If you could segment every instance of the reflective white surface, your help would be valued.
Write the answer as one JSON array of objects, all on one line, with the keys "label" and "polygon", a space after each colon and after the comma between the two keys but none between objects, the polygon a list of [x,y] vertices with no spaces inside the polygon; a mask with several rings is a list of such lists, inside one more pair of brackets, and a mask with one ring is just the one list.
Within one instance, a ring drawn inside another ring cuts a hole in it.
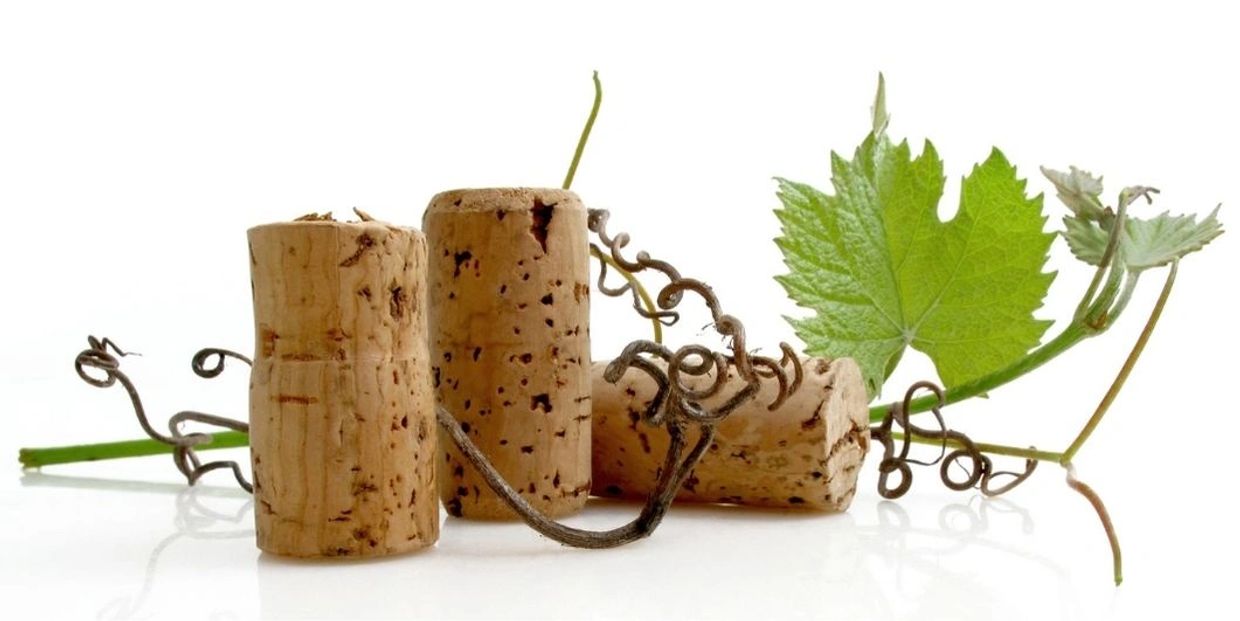
[{"label": "reflective white surface", "polygon": [[[475,523],[447,518],[438,545],[421,553],[373,561],[294,562],[261,554],[254,546],[250,496],[214,483],[188,489],[176,482],[146,482],[28,471],[3,489],[4,605],[7,609],[75,618],[117,619],[352,618],[671,618],[1012,619],[1133,618],[1155,612],[1213,616],[1228,577],[1193,565],[1237,552],[1233,541],[1218,549],[1219,535],[1130,514],[1119,520],[1129,556],[1129,581],[1118,589],[1111,585],[1106,541],[1084,501],[1046,475],[1010,498],[993,500],[941,491],[924,477],[909,498],[896,502],[878,500],[867,486],[849,513],[833,516],[733,508],[677,507],[651,539],[614,551],[586,551],[563,548],[516,524]],[[596,528],[617,524],[637,510],[634,505],[597,501],[572,523]],[[110,470],[167,472],[171,465],[155,457]],[[1151,562],[1164,540],[1174,537],[1175,554]],[[1217,542],[1210,554],[1199,546]]]}]

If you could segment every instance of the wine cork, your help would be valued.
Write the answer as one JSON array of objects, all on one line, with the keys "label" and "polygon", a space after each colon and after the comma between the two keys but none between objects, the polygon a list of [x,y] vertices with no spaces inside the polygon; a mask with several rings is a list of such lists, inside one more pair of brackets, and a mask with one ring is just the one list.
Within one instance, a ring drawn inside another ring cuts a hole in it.
[{"label": "wine cork", "polygon": [[[538,510],[554,518],[578,511],[588,499],[590,483],[590,430],[589,267],[586,211],[575,194],[563,190],[516,188],[448,191],[433,197],[422,222],[429,244],[430,347],[436,400],[457,418],[461,426],[509,483]],[[448,439],[441,438],[441,498],[451,516],[480,519],[513,519],[517,517],[489,488]]]},{"label": "wine cork", "polygon": [[248,230],[257,343],[250,387],[250,439],[254,480],[258,548],[269,553],[298,557],[365,557],[412,551],[435,543],[439,533],[438,504],[434,488],[437,439],[426,344],[425,239],[418,231],[370,221],[355,224],[319,220],[265,225]]},{"label": "wine cork", "polygon": [[[779,387],[775,379],[764,379],[757,397],[738,408],[718,425],[715,440],[686,480],[675,500],[680,501],[833,511],[846,511],[854,495],[859,469],[869,445],[867,398],[859,368],[851,359],[828,360],[811,357],[802,361],[805,376],[801,387],[774,411],[767,410]],[[616,385],[602,378],[606,364],[598,363],[593,368],[593,494],[606,497],[643,498],[651,491],[669,443],[666,429],[643,423],[641,413],[656,393],[655,383],[643,372],[630,368]],[[724,390],[705,404],[716,405],[745,385],[731,370]],[[690,447],[700,436],[699,429],[691,425],[687,436]],[[691,378],[696,389],[708,385],[704,378]]]}]

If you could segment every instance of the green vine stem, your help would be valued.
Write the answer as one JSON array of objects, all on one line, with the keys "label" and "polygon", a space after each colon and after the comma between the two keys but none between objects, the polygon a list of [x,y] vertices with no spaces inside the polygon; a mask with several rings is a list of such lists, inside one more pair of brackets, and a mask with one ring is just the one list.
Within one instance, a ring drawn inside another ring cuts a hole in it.
[{"label": "green vine stem", "polygon": [[1143,351],[1160,318],[1170,294],[1178,271],[1178,260],[1172,262],[1167,278],[1159,297],[1143,329],[1115,379],[1092,415],[1073,442],[1064,452],[1061,463],[1068,465],[1072,459],[1091,435],[1118,395]]},{"label": "green vine stem", "polygon": [[[1005,445],[974,442],[974,446],[983,453],[1058,463],[1062,460],[1063,454],[1056,452],[1038,450],[1034,448],[1024,448]],[[950,438],[945,441],[940,438],[933,438],[914,434],[907,436],[913,443],[937,446],[945,446],[949,448],[966,448],[963,442]],[[897,440],[903,440],[907,434],[900,432],[893,432],[892,437]]]},{"label": "green vine stem", "polygon": [[[595,246],[591,245],[591,255],[605,263],[620,274],[638,294],[651,319],[653,330],[653,339],[655,343],[662,344],[662,325],[657,316],[653,316],[657,310],[652,297],[636,277],[611,258],[598,250]],[[598,71],[594,71],[592,77],[595,90],[595,95],[592,107],[575,149],[570,165],[561,188],[566,190],[570,189],[594,125],[601,107],[603,93]]]},{"label": "green vine stem", "polygon": [[[144,456],[169,454],[173,452],[173,447],[167,444],[148,439],[68,446],[37,448],[21,448],[19,454],[19,460],[23,468],[38,468],[43,466]],[[195,450],[205,450],[248,447],[248,434],[234,431],[226,431],[212,434],[211,442],[195,446]]]},{"label": "green vine stem", "polygon": [[1091,309],[1090,304],[1104,277],[1109,270],[1113,276],[1116,272],[1114,263],[1121,239],[1121,235],[1125,223],[1127,206],[1131,203],[1130,194],[1122,193],[1106,248],[1088,288],[1077,307],[1074,318],[1079,320],[1089,316]]},{"label": "green vine stem", "polygon": [[577,169],[600,108],[602,100],[602,87],[597,71],[593,71],[593,81],[595,89],[595,95],[592,108],[582,132],[565,178],[562,185],[562,189],[566,190],[570,189]]},{"label": "green vine stem", "polygon": [[[1040,367],[1091,335],[1088,329],[1080,322],[1074,321],[1052,340],[1005,368],[971,381],[946,389],[944,395],[944,405],[955,403],[987,393]],[[938,403],[937,397],[929,396],[916,398],[910,405],[910,414],[925,412]],[[869,416],[871,424],[880,422],[894,404],[883,404],[871,407]]]}]

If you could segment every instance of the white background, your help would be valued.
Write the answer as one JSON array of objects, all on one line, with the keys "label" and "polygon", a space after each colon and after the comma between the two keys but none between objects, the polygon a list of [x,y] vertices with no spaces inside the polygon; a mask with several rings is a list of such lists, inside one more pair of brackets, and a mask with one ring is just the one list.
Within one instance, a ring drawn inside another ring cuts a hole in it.
[{"label": "white background", "polygon": [[[781,315],[799,313],[771,277],[780,271],[773,175],[829,187],[828,151],[849,152],[865,133],[877,72],[887,74],[892,136],[934,140],[950,175],[942,215],[951,216],[960,176],[997,144],[1039,193],[1050,190],[1035,166],[1077,164],[1106,176],[1109,194],[1134,183],[1162,188],[1156,209],[1204,213],[1222,201],[1224,224],[1235,222],[1239,93],[1234,15],[1208,4],[956,3],[756,4],[752,7],[553,4],[534,7],[451,5],[67,2],[5,2],[0,11],[0,267],[2,457],[9,468],[0,477],[0,615],[6,618],[351,618],[871,618],[888,619],[1207,618],[1234,615],[1235,495],[1237,266],[1234,232],[1186,261],[1161,325],[1115,408],[1077,460],[1081,475],[1105,496],[1124,544],[1127,582],[1111,585],[1109,550],[1094,515],[1051,465],[1001,502],[946,491],[927,470],[899,503],[882,502],[875,492],[872,456],[850,513],[830,517],[723,509],[675,509],[654,538],[615,551],[589,552],[561,548],[524,528],[446,521],[438,547],[416,556],[355,564],[293,564],[260,555],[253,546],[248,502],[224,474],[187,493],[166,457],[19,472],[16,448],[138,437],[121,390],[100,391],[77,380],[70,362],[90,334],[107,335],[145,356],[125,361],[157,419],[186,407],[244,416],[246,376],[241,369],[209,383],[191,376],[187,358],[200,346],[252,347],[244,229],[306,213],[360,207],[380,218],[416,225],[431,194],[458,186],[559,185],[591,99],[590,70],[600,69],[607,97],[574,189],[644,248],[713,284],[729,311],[745,319],[752,343],[797,342]],[[949,408],[950,423],[982,440],[1062,449],[1088,416],[1132,342],[1159,288],[1153,277],[1115,328],[988,399]],[[645,331],[620,302],[596,298],[594,357],[602,360]],[[1049,264],[1060,273],[1040,317],[1066,317],[1090,275],[1057,241]],[[572,522],[597,527],[625,521],[635,506],[596,504]],[[890,387],[930,374],[925,358],[908,354]],[[674,344],[697,338],[703,319],[690,317],[670,336]],[[1049,228],[1063,211],[1051,195]]]}]

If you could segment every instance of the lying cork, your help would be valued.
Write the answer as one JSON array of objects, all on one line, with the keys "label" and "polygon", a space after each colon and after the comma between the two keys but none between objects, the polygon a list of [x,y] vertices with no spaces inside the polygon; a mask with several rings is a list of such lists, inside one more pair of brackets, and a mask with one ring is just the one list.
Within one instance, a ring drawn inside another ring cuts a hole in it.
[{"label": "lying cork", "polygon": [[[589,260],[585,209],[574,193],[552,189],[511,188],[450,191],[434,196],[422,220],[429,244],[430,344],[435,395],[508,482],[538,510],[553,518],[573,513],[585,505],[590,489],[590,430]],[[514,519],[518,517],[498,498],[446,438],[441,439],[440,494],[450,515],[480,519]]]},{"label": "lying cork", "polygon": [[258,548],[274,554],[298,557],[366,557],[412,551],[432,544],[438,539],[438,504],[434,489],[437,440],[426,343],[425,289],[426,243],[419,231],[375,222],[341,223],[320,215],[295,222],[259,226],[248,230],[256,335],[256,344],[250,391],[250,429]]},{"label": "lying cork", "polygon": [[[779,387],[774,379],[763,381],[759,395],[735,411],[718,426],[715,440],[676,496],[677,501],[836,511],[846,511],[854,495],[859,469],[869,445],[867,398],[859,367],[850,359],[829,360],[811,357],[802,361],[805,374],[802,386],[774,411],[767,411]],[[631,368],[616,385],[602,378],[606,364],[597,362],[593,369],[593,494],[606,497],[644,498],[651,490],[668,445],[666,429],[645,424],[640,414],[655,394],[655,385],[646,374]],[[712,405],[735,393],[744,383],[730,371],[726,388],[705,404]],[[700,432],[691,426],[688,443],[696,442]],[[698,388],[709,383],[705,378],[696,378]]]}]

